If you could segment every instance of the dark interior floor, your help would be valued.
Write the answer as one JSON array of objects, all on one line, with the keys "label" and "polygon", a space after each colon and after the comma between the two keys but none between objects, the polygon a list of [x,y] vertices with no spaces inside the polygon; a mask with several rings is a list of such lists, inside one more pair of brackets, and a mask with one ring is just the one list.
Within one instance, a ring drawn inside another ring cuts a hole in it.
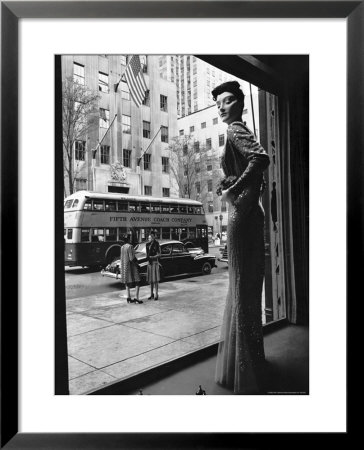
[{"label": "dark interior floor", "polygon": [[[267,366],[267,370],[264,375],[267,394],[287,394],[309,394],[309,338],[308,327],[293,325],[288,325],[281,329],[273,331],[264,337]],[[216,360],[216,356],[211,356],[162,379],[140,387],[144,395],[194,395],[201,384],[207,395],[232,395],[233,392],[218,385],[214,381],[214,376]],[[139,390],[134,390],[128,393],[132,395],[139,394]]]}]

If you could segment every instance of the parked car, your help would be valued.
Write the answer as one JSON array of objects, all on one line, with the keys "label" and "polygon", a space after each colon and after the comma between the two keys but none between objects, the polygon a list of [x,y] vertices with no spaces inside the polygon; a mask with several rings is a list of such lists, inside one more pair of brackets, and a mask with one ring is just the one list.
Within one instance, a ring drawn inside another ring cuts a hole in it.
[{"label": "parked car", "polygon": [[225,246],[219,250],[221,253],[221,257],[217,259],[219,260],[217,261],[224,262],[228,263],[228,257],[227,244],[225,244]]},{"label": "parked car", "polygon": [[[200,273],[206,275],[211,273],[212,268],[216,267],[216,257],[209,254],[197,254],[190,252],[182,242],[174,240],[160,240],[159,242],[161,247],[160,270],[161,279],[182,274],[189,274]],[[146,241],[134,247],[140,270],[140,274],[142,278],[146,278],[147,267],[148,263],[146,253]],[[117,278],[120,272],[120,259],[116,259],[101,272],[102,276]]]}]

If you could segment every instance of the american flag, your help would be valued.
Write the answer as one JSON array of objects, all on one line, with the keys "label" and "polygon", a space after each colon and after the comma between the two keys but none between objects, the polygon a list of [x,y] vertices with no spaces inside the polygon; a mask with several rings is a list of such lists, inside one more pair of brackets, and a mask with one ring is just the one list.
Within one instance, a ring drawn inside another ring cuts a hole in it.
[{"label": "american flag", "polygon": [[145,94],[148,88],[147,87],[143,75],[140,60],[138,55],[133,55],[127,66],[127,68],[124,75],[130,91],[133,100],[139,108],[145,98]]}]

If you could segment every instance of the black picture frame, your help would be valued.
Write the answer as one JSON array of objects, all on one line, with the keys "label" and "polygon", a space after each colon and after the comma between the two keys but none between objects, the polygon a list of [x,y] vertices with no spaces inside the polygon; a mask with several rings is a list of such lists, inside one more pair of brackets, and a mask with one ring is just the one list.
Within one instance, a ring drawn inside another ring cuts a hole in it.
[{"label": "black picture frame", "polygon": [[[364,15],[364,1],[223,1],[205,2],[162,1],[68,2],[56,1],[20,2],[1,2],[1,253],[2,282],[1,287],[1,448],[17,449],[44,448],[60,449],[83,448],[87,449],[106,448],[233,448],[256,448],[261,446],[263,441],[272,442],[275,434],[237,433],[185,433],[181,434],[167,433],[18,433],[18,302],[18,281],[17,270],[5,271],[5,267],[18,267],[18,243],[7,241],[6,230],[11,229],[15,236],[18,231],[18,55],[18,23],[20,18],[164,18],[335,18],[347,18],[347,72],[348,76],[347,97],[347,173],[348,177],[347,218],[347,243],[348,247],[347,270],[348,300],[363,272],[362,255],[358,265],[350,256],[363,249],[363,231],[361,211],[363,199],[363,126],[362,101],[363,97],[364,37],[363,33]],[[63,346],[62,337],[66,335],[59,325],[56,329],[58,345]],[[283,444],[296,438],[298,434],[288,434],[280,438]],[[308,432],[299,438],[303,444],[310,437]],[[58,306],[58,313],[63,314],[62,306]],[[340,433],[340,437],[348,437],[348,433]],[[62,250],[56,246],[56,253]]]}]

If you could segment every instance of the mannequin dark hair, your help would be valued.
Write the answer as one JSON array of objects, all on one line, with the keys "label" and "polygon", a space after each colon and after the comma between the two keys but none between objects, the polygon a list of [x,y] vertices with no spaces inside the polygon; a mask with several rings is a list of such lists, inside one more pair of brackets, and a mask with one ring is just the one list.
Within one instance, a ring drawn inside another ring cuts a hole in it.
[{"label": "mannequin dark hair", "polygon": [[216,101],[217,96],[224,92],[231,92],[237,99],[238,100],[242,102],[244,107],[244,100],[245,96],[243,92],[240,87],[240,84],[236,81],[230,81],[223,83],[213,89],[211,93],[213,97],[213,100]]}]

